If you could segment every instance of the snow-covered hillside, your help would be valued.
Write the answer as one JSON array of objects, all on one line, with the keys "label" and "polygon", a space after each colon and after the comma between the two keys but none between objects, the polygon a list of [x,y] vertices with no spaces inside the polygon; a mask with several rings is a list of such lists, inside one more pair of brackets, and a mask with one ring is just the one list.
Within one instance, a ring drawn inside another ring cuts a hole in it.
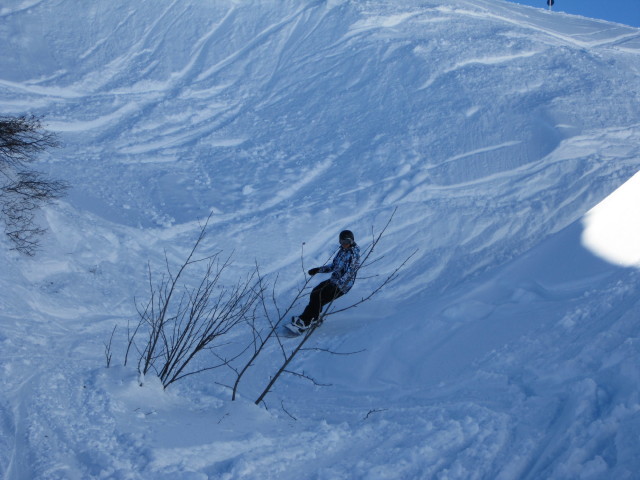
[{"label": "snow-covered hillside", "polygon": [[[65,146],[43,156],[43,170],[73,185],[65,201],[46,210],[42,220],[49,230],[42,251],[33,259],[18,257],[2,238],[3,269],[0,273],[0,474],[8,479],[391,478],[508,479],[637,478],[640,434],[639,258],[636,199],[637,177],[591,213],[587,212],[640,170],[640,30],[493,0],[313,1],[139,1],[7,0],[0,7],[0,114],[43,114],[50,129],[58,133]],[[363,247],[397,210],[377,253],[382,257],[339,304],[367,295],[382,277],[417,249],[398,279],[368,303],[330,318],[311,338],[314,347],[358,354],[338,357],[319,350],[303,352],[294,367],[330,387],[320,387],[293,376],[283,377],[260,408],[252,404],[278,361],[277,343],[240,389],[241,399],[231,403],[224,372],[212,371],[179,382],[164,392],[152,377],[139,387],[135,370],[122,367],[128,322],[136,319],[135,300],[147,296],[147,264],[161,274],[165,256],[176,265],[187,256],[204,218],[213,213],[203,252],[233,252],[232,278],[247,274],[257,262],[268,279],[278,277],[278,300],[284,303],[302,283],[301,250],[307,267],[323,263],[334,250],[338,231],[350,227]],[[113,367],[105,369],[104,345],[115,326]]]}]

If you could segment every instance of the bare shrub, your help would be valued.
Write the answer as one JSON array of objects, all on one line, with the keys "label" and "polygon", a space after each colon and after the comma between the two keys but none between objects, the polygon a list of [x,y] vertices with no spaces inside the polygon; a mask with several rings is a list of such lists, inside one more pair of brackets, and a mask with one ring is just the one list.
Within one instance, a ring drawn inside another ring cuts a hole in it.
[{"label": "bare shrub", "polygon": [[40,239],[45,230],[36,224],[36,213],[42,207],[65,195],[68,185],[64,182],[47,178],[41,173],[35,171],[29,167],[36,159],[38,154],[48,148],[58,147],[59,143],[55,135],[44,130],[40,119],[34,116],[22,116],[18,117],[0,117],[0,215],[5,225],[5,231],[15,250],[33,257],[40,245]]},{"label": "bare shrub", "polygon": [[[216,350],[223,345],[222,339],[237,326],[244,323],[246,316],[251,314],[253,304],[260,297],[254,288],[253,274],[229,287],[222,285],[222,275],[230,264],[229,258],[222,259],[219,253],[202,258],[195,258],[196,252],[206,234],[207,220],[187,258],[174,275],[167,259],[165,272],[155,284],[150,266],[148,271],[149,291],[149,300],[138,308],[139,320],[135,330],[130,331],[125,363],[133,346],[138,353],[138,369],[143,376],[152,369],[156,372],[165,388],[184,377],[226,365],[234,359],[224,359],[218,355],[219,362],[213,365],[191,369],[194,364],[193,360],[202,352],[212,352],[216,357]],[[204,272],[198,284],[190,287],[182,284],[182,278],[188,269],[204,263]],[[136,338],[142,338],[140,347],[137,343]]]}]

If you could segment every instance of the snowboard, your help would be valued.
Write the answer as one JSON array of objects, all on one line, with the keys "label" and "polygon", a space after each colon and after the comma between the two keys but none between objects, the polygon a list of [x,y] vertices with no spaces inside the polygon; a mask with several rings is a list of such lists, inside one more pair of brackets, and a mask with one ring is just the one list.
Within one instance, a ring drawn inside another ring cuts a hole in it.
[{"label": "snowboard", "polygon": [[285,323],[282,329],[285,336],[292,337],[296,337],[301,335],[307,330],[302,330],[302,331],[297,327],[290,323]]},{"label": "snowboard", "polygon": [[[301,330],[290,322],[285,324],[284,325],[282,329],[284,335],[290,337],[296,337],[301,335],[307,332],[310,329],[302,330]],[[320,326],[322,322],[319,322],[315,324],[315,328],[319,327]]]}]

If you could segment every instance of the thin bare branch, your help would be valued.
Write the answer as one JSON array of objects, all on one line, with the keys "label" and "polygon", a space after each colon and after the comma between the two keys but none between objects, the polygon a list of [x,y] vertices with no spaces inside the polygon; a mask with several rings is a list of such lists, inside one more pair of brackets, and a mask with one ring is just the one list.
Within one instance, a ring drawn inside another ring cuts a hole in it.
[{"label": "thin bare branch", "polygon": [[308,375],[303,372],[302,373],[289,370],[284,370],[283,373],[286,373],[291,375],[294,376],[305,379],[311,382],[316,386],[325,387],[329,387],[333,385],[331,384],[327,384],[321,383],[317,381],[312,377]]}]

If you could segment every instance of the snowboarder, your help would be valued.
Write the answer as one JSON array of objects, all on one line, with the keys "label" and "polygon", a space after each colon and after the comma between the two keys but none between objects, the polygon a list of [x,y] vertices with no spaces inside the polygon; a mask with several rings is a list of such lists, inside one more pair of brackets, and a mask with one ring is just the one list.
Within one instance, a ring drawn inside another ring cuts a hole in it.
[{"label": "snowboarder", "polygon": [[348,292],[354,284],[357,271],[359,267],[360,251],[353,234],[350,230],[345,230],[340,233],[339,238],[340,247],[331,264],[310,269],[307,273],[312,276],[318,273],[332,273],[330,278],[318,284],[310,293],[309,302],[301,315],[292,317],[291,330],[301,333],[317,322],[325,305],[330,303]]}]

